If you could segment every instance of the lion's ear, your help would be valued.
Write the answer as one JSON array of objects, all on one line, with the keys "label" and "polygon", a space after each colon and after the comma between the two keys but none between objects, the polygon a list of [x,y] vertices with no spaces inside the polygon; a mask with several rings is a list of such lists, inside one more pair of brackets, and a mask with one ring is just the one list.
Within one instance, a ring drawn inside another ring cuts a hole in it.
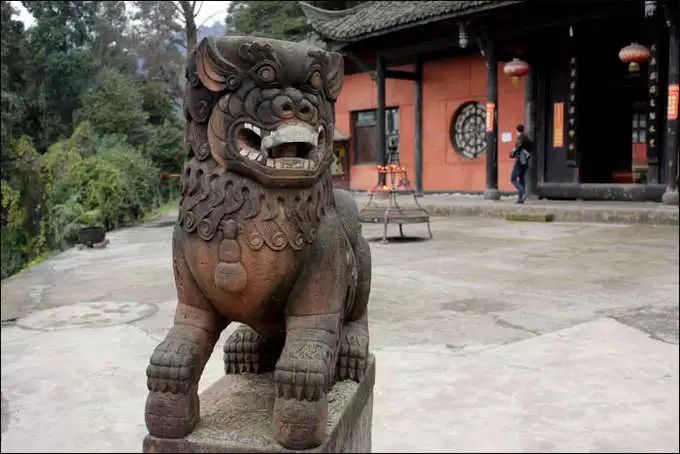
[{"label": "lion's ear", "polygon": [[337,99],[340,93],[343,84],[344,74],[344,60],[342,55],[336,52],[329,52],[326,62],[327,66],[326,71],[326,91],[327,97],[333,100]]},{"label": "lion's ear", "polygon": [[220,92],[226,90],[235,90],[240,85],[241,79],[241,72],[238,67],[234,65],[222,57],[217,49],[213,38],[204,38],[199,44],[196,49],[196,60],[198,77],[203,85],[210,90],[216,92]]}]

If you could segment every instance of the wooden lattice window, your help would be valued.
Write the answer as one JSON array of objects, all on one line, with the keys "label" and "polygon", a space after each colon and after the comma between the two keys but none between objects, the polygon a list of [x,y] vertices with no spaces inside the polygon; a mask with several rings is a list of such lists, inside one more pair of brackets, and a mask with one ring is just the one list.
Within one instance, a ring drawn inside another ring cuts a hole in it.
[{"label": "wooden lattice window", "polygon": [[487,146],[485,138],[486,116],[486,110],[483,104],[475,102],[467,102],[460,107],[453,116],[450,127],[450,140],[455,151],[459,154],[469,159],[474,159],[483,154]]}]

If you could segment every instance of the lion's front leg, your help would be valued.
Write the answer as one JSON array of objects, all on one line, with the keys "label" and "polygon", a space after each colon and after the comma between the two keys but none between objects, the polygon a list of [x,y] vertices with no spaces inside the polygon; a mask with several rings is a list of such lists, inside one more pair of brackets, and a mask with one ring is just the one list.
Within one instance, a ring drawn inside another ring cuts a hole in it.
[{"label": "lion's front leg", "polygon": [[149,390],[145,411],[145,421],[150,434],[157,437],[168,438],[181,438],[190,433],[198,422],[200,415],[198,392],[198,382],[221,331],[226,327],[227,322],[215,312],[210,303],[202,294],[179,252],[174,250],[174,269],[179,302],[177,307],[174,324],[165,338],[154,350],[147,368],[147,385]]},{"label": "lion's front leg", "polygon": [[342,317],[338,314],[287,316],[287,333],[285,345],[276,366],[274,377],[276,396],[274,411],[274,436],[281,444],[291,449],[304,449],[317,446],[324,440],[328,410],[327,393],[334,383],[339,340],[339,330]]},{"label": "lion's front leg", "polygon": [[293,288],[286,307],[286,340],[275,370],[274,378],[276,393],[273,420],[274,439],[289,449],[305,449],[317,446],[325,440],[328,411],[327,393],[334,384],[341,329],[343,323],[346,294],[353,293],[356,283],[349,271],[353,264],[351,246],[332,216],[329,224],[319,231],[317,241],[311,247],[306,258],[304,271]]}]

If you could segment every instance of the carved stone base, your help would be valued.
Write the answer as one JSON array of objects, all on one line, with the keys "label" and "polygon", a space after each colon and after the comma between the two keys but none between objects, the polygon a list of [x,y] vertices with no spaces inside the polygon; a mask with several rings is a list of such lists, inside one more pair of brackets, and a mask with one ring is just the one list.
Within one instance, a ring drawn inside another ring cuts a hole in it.
[{"label": "carved stone base", "polygon": [[[272,372],[257,375],[253,374],[229,375],[223,377],[200,395],[201,407],[201,420],[192,434],[180,439],[164,439],[147,435],[143,443],[143,453],[234,452],[274,453],[293,452],[283,447],[274,440],[272,433],[272,414],[275,398]],[[375,380],[375,358],[371,355],[363,380],[359,383],[348,380],[336,383],[328,394],[328,410],[329,414],[325,441],[318,447],[303,452],[370,452],[373,398],[373,388]]]}]

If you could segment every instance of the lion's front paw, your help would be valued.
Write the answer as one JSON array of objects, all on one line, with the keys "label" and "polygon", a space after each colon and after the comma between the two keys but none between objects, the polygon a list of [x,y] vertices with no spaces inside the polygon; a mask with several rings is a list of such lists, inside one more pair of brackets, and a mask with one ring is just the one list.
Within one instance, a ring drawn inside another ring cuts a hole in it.
[{"label": "lion's front paw", "polygon": [[145,412],[145,420],[148,431],[153,436],[163,438],[181,438],[191,433],[199,421],[200,413],[200,407],[198,395],[196,389],[192,389],[189,393],[177,393],[154,391],[150,392],[147,398]]},{"label": "lion's front paw", "polygon": [[336,352],[332,345],[329,333],[318,330],[310,330],[303,333],[289,333],[289,338],[276,365],[274,380],[278,397],[312,400],[318,400],[332,385],[334,380],[335,358]]},{"label": "lion's front paw", "polygon": [[183,393],[187,393],[193,385],[194,367],[199,355],[199,349],[196,344],[180,339],[166,339],[157,346],[152,355],[149,366],[147,368],[147,384],[149,391],[156,392]]}]

